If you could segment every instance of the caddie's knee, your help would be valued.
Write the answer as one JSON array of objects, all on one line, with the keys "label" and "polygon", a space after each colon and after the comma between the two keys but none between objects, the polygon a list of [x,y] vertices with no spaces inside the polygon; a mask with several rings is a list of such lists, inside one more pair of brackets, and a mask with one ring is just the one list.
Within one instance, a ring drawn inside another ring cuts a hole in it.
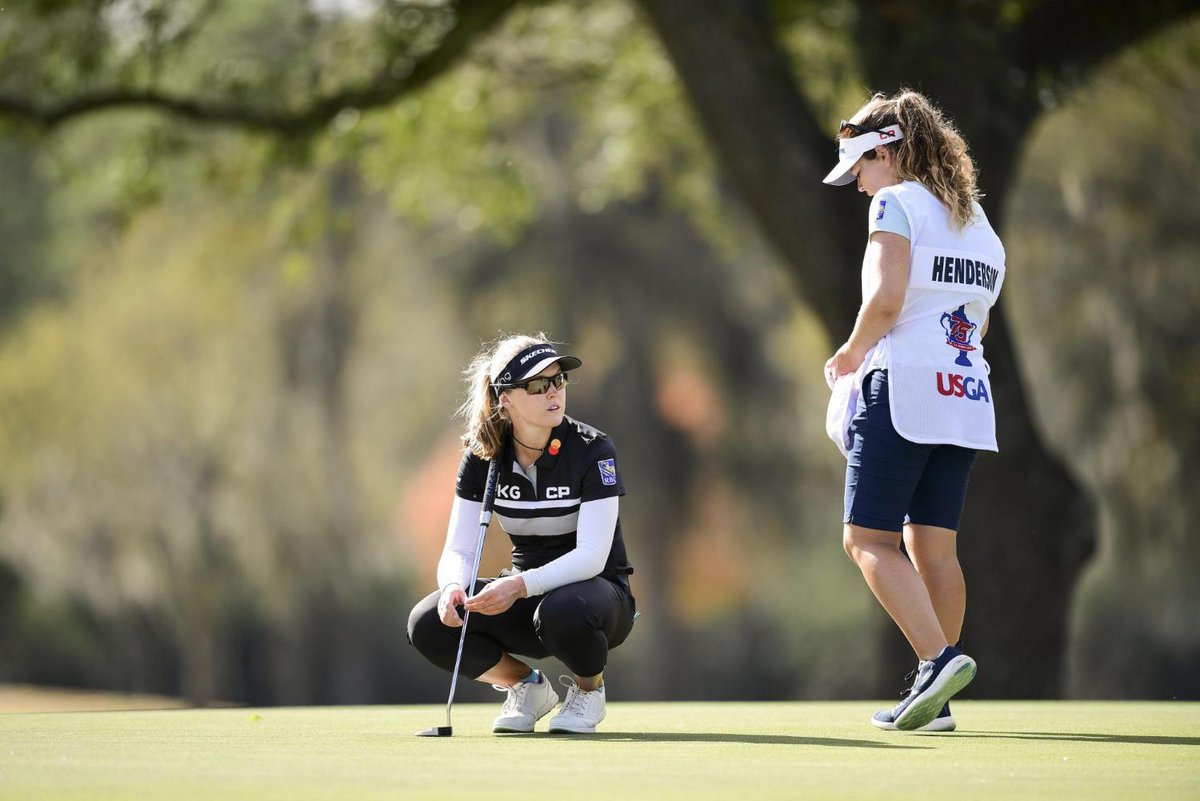
[{"label": "caddie's knee", "polygon": [[843,547],[848,557],[857,564],[861,566],[864,561],[871,560],[886,552],[899,552],[900,535],[872,529],[868,529],[850,524],[845,524],[843,531]]}]

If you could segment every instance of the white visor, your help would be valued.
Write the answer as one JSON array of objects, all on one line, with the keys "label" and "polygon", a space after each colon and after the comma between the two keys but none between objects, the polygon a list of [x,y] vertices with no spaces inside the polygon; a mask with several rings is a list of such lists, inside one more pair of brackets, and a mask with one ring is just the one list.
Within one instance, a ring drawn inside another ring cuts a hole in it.
[{"label": "white visor", "polygon": [[838,150],[839,160],[837,164],[822,181],[827,184],[838,186],[849,184],[855,180],[851,170],[855,163],[867,152],[874,149],[878,145],[884,145],[902,140],[904,136],[899,124],[893,124],[850,138],[842,138],[838,140]]}]

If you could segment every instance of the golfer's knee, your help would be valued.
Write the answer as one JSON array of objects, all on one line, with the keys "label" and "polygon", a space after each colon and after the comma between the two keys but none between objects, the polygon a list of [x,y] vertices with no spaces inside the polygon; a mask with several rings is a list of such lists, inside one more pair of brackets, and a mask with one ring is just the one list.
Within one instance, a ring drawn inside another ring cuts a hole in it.
[{"label": "golfer's knee", "polygon": [[427,656],[437,651],[439,641],[445,637],[442,629],[446,628],[439,618],[436,602],[431,606],[426,599],[417,604],[410,612],[407,625],[407,637],[409,642],[421,653]]},{"label": "golfer's knee", "polygon": [[575,593],[555,591],[548,595],[538,606],[534,615],[534,628],[540,639],[544,641],[568,637],[587,628],[587,620],[590,613],[588,601]]}]

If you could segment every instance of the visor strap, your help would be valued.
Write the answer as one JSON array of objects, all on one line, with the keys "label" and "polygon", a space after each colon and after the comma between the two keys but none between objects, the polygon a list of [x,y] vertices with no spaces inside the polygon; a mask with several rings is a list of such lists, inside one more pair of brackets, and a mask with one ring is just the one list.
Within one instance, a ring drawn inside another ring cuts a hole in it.
[{"label": "visor strap", "polygon": [[878,145],[886,145],[904,139],[904,134],[899,124],[893,124],[853,137],[839,139],[838,146],[839,160],[852,158],[855,160]]}]

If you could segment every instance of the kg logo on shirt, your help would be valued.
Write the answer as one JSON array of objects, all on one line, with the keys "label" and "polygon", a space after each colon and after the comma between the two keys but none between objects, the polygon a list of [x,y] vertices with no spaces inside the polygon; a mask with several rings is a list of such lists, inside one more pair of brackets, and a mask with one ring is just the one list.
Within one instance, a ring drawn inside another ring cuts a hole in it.
[{"label": "kg logo on shirt", "polygon": [[597,461],[597,463],[600,473],[601,480],[604,485],[611,486],[616,485],[617,481],[617,475],[615,465],[615,459],[610,458]]}]

